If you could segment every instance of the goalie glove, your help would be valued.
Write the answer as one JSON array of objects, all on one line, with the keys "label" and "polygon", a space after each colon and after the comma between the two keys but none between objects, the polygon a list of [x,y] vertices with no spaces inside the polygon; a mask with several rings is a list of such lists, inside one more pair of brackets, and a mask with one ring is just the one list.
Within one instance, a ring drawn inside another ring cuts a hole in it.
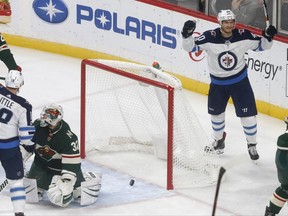
[{"label": "goalie glove", "polygon": [[67,206],[72,202],[73,198],[73,193],[74,185],[76,181],[76,177],[72,176],[74,177],[70,178],[71,176],[68,178],[58,175],[54,175],[56,176],[53,176],[51,183],[47,192],[47,195],[51,203],[58,206],[62,207],[66,207]]},{"label": "goalie glove", "polygon": [[268,25],[270,26],[268,27],[267,28],[262,30],[262,36],[266,38],[269,42],[271,42],[274,36],[278,33],[276,28],[272,25]]},{"label": "goalie glove", "polygon": [[196,27],[196,21],[192,20],[189,20],[185,22],[181,32],[183,38],[187,38],[191,36],[193,33]]}]

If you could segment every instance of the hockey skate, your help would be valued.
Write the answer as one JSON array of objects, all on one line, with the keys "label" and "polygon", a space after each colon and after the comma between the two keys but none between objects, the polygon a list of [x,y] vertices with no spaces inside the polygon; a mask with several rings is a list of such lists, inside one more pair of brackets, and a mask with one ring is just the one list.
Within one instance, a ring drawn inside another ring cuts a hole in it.
[{"label": "hockey skate", "polygon": [[271,209],[267,206],[266,205],[265,215],[263,216],[275,216],[276,214],[271,212]]},{"label": "hockey skate", "polygon": [[16,215],[14,216],[25,216],[23,212],[18,212],[14,214]]},{"label": "hockey skate", "polygon": [[256,144],[248,144],[248,152],[251,159],[252,160],[258,160],[259,158],[259,156],[256,149]]},{"label": "hockey skate", "polygon": [[226,132],[223,132],[223,135],[221,139],[219,140],[215,140],[210,146],[206,146],[204,149],[205,152],[211,152],[215,151],[218,154],[223,154],[224,152],[225,144]]},{"label": "hockey skate", "polygon": [[2,0],[2,1],[0,0],[0,23],[1,23],[5,24],[10,22],[11,20],[11,15],[12,13],[10,4],[8,0]]}]

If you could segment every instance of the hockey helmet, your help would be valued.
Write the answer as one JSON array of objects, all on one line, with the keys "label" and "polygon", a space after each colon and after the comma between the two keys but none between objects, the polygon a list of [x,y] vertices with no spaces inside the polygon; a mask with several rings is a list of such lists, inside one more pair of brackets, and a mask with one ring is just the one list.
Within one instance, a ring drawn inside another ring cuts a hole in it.
[{"label": "hockey helmet", "polygon": [[21,72],[17,70],[10,70],[5,78],[5,83],[6,87],[18,89],[22,87],[24,84],[24,78],[22,72]]},{"label": "hockey helmet", "polygon": [[50,104],[48,105],[47,105],[43,108],[41,113],[40,116],[40,126],[42,127],[46,127],[44,126],[50,125],[54,126],[63,119],[63,109],[60,105],[54,104]]},{"label": "hockey helmet", "polygon": [[222,25],[222,21],[227,20],[235,20],[235,16],[236,17],[234,13],[232,11],[228,9],[229,10],[222,10],[218,13],[218,17],[217,18],[220,25]]}]

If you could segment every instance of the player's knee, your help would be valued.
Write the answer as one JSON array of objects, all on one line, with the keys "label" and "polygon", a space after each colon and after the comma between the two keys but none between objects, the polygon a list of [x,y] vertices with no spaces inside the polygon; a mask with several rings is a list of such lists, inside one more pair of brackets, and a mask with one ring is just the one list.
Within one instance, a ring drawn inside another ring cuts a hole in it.
[{"label": "player's knee", "polygon": [[23,179],[13,180],[8,179],[8,184],[10,188],[13,188],[24,187],[23,184]]}]

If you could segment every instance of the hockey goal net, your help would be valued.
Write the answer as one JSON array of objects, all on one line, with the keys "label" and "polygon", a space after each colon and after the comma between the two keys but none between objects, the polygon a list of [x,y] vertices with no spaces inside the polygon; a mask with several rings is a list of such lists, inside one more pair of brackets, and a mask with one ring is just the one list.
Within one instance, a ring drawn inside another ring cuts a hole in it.
[{"label": "hockey goal net", "polygon": [[217,182],[218,172],[221,164],[219,158],[214,153],[206,153],[202,150],[210,142],[191,106],[188,102],[182,89],[182,83],[177,78],[154,67],[119,61],[105,60],[90,60],[84,59],[81,66],[81,125],[80,134],[81,156],[85,159],[85,152],[95,149],[102,152],[138,151],[153,154],[158,158],[167,160],[167,189],[186,187],[198,187],[212,185]]}]

